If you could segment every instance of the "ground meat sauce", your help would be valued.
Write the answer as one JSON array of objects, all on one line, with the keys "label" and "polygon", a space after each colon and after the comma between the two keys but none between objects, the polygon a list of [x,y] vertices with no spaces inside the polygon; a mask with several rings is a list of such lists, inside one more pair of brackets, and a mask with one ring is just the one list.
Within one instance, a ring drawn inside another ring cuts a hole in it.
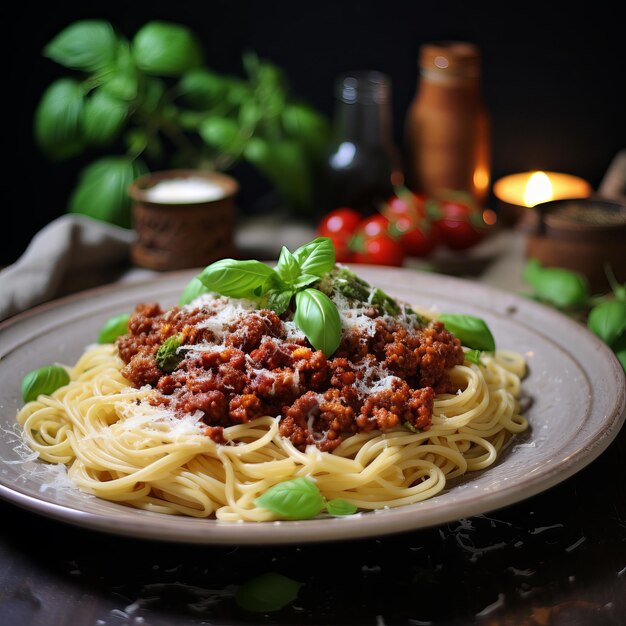
[{"label": "ground meat sauce", "polygon": [[[190,305],[163,311],[158,304],[140,304],[130,318],[127,333],[116,341],[120,356],[126,364],[121,373],[137,387],[148,385],[157,390],[150,402],[170,409],[176,414],[201,413],[207,435],[219,443],[225,443],[223,428],[265,415],[280,416],[279,432],[301,450],[313,444],[323,451],[332,451],[350,434],[375,430],[383,431],[402,425],[417,429],[427,429],[431,422],[434,397],[439,393],[456,391],[446,370],[463,362],[463,352],[459,341],[438,322],[416,322],[417,317],[398,319],[368,305],[353,310],[343,325],[343,338],[337,351],[329,358],[312,347],[284,313],[282,318],[269,310],[255,310],[223,297],[204,296]],[[176,335],[180,340],[177,363],[171,372],[163,371],[157,363],[157,350],[166,339]]]}]

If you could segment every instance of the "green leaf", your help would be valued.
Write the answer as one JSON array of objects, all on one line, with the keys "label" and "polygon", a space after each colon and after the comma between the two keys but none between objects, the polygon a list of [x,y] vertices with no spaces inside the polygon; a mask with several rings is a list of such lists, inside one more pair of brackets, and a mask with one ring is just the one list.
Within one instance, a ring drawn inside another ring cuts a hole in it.
[{"label": "green leaf", "polygon": [[314,157],[321,155],[327,146],[330,137],[328,121],[310,106],[303,103],[289,103],[284,108],[282,114],[282,123],[285,130],[289,136],[302,144],[310,155]]},{"label": "green leaf", "polygon": [[183,359],[183,355],[178,352],[178,350],[182,344],[182,337],[179,335],[174,335],[167,338],[159,347],[155,355],[155,359],[158,366],[163,372],[171,373]]},{"label": "green leaf", "polygon": [[295,294],[296,308],[294,319],[296,326],[304,333],[311,344],[316,350],[321,350],[327,357],[333,354],[340,345],[342,332],[341,323],[338,311],[332,300],[318,289],[308,288]]},{"label": "green leaf", "polygon": [[300,268],[300,272],[317,276],[321,278],[333,269],[335,264],[335,250],[331,239],[327,237],[319,237],[300,247],[294,251],[293,255]]},{"label": "green leaf", "polygon": [[87,71],[94,71],[105,67],[114,60],[117,51],[118,39],[111,24],[102,20],[81,20],[72,24],[60,32],[44,49],[44,54],[56,62],[68,68]]},{"label": "green leaf", "polygon": [[128,321],[130,317],[129,313],[124,313],[115,316],[106,321],[99,333],[97,341],[99,344],[112,343],[120,336],[125,335],[128,331]]},{"label": "green leaf", "polygon": [[118,135],[126,119],[128,112],[128,103],[118,100],[101,89],[96,89],[85,102],[81,114],[81,126],[85,140],[90,143],[100,145],[112,142]]},{"label": "green leaf", "polygon": [[83,149],[83,142],[80,130],[81,113],[84,102],[84,96],[82,88],[78,82],[69,78],[64,78],[55,81],[46,89],[36,109],[34,130],[35,138],[39,146],[49,157],[61,160],[78,154]]},{"label": "green leaf", "polygon": [[590,330],[608,345],[611,346],[626,330],[626,302],[618,300],[610,300],[601,303],[592,308],[588,316],[587,325]]},{"label": "green leaf", "polygon": [[69,212],[83,214],[98,220],[129,228],[131,224],[129,186],[135,178],[145,171],[141,163],[128,157],[104,157],[86,167],[80,174],[78,184],[69,200]]},{"label": "green leaf", "polygon": [[235,593],[235,600],[240,608],[247,611],[257,613],[265,613],[277,611],[293,602],[297,597],[300,588],[302,584],[283,575],[275,573],[267,573],[256,577],[242,584]]},{"label": "green leaf", "polygon": [[281,279],[289,286],[293,286],[300,273],[300,265],[291,252],[284,246],[282,246],[278,261],[275,270]]},{"label": "green leaf", "polygon": [[326,503],[326,511],[331,515],[336,516],[340,516],[351,515],[357,512],[358,508],[357,506],[350,502],[340,498],[336,498],[331,500]]},{"label": "green leaf", "polygon": [[217,117],[210,117],[202,122],[198,128],[199,134],[206,144],[219,150],[228,153],[236,152],[242,147],[242,141],[239,126],[235,121],[229,118]]},{"label": "green leaf", "polygon": [[294,284],[294,288],[299,289],[303,288],[319,281],[320,281],[320,277],[316,275],[312,274],[305,273],[301,273],[298,277]]},{"label": "green leaf", "polygon": [[523,279],[533,287],[535,296],[542,300],[562,309],[585,305],[589,298],[589,288],[588,281],[584,275],[573,271],[555,267],[544,267],[535,259],[529,259],[523,273]]},{"label": "green leaf", "polygon": [[473,349],[491,352],[495,351],[495,341],[491,332],[484,320],[474,316],[470,315],[451,313],[445,313],[438,316],[439,320],[443,322],[448,330],[454,334],[461,342],[465,346]]},{"label": "green leaf", "polygon": [[227,90],[227,81],[216,72],[203,68],[199,68],[188,71],[184,74],[179,81],[177,90],[184,100],[193,106],[199,109],[203,109],[210,108],[221,100],[224,96]]},{"label": "green leaf", "polygon": [[324,498],[315,483],[308,478],[300,477],[275,484],[260,496],[256,498],[254,502],[256,506],[269,510],[282,518],[294,520],[299,519],[310,519],[316,516],[324,506]]},{"label": "green leaf", "polygon": [[464,358],[469,362],[478,365],[482,365],[480,358],[481,354],[480,350],[472,349],[465,352]]},{"label": "green leaf", "polygon": [[266,306],[278,315],[280,315],[286,311],[291,302],[294,292],[290,290],[270,290],[267,294],[267,302]]},{"label": "green leaf", "polygon": [[139,79],[138,70],[131,53],[129,44],[125,41],[120,43],[115,61],[106,76],[102,88],[105,92],[114,98],[125,101],[131,101],[137,96]]},{"label": "green leaf", "polygon": [[201,295],[209,293],[211,292],[201,281],[198,276],[194,276],[187,284],[183,291],[178,303],[179,306],[183,306],[191,302]]},{"label": "green leaf", "polygon": [[411,422],[407,421],[404,422],[404,427],[408,430],[414,433],[419,433],[422,431],[421,430],[415,427]]},{"label": "green leaf", "polygon": [[190,29],[181,25],[163,21],[151,21],[144,25],[136,34],[132,43],[132,53],[138,67],[148,73],[166,76],[177,76],[202,64],[203,56],[200,44]]},{"label": "green leaf", "polygon": [[21,391],[24,402],[35,401],[40,394],[50,395],[56,390],[70,382],[70,377],[66,369],[59,365],[50,365],[39,368],[28,373],[23,379],[21,385]]},{"label": "green leaf", "polygon": [[228,258],[220,260],[206,267],[198,277],[208,290],[226,296],[241,298],[254,298],[264,295],[271,285],[271,278],[275,275],[274,270],[267,265],[257,260],[236,260]]}]

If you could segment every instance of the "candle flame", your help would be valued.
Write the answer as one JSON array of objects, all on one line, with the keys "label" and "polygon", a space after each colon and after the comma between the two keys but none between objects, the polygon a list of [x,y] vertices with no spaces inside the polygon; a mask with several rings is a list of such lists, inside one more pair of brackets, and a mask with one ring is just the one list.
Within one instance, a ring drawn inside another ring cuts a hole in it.
[{"label": "candle flame", "polygon": [[551,200],[553,196],[553,188],[550,179],[546,173],[539,171],[532,174],[528,180],[526,186],[524,193],[524,206],[531,207],[537,204]]}]

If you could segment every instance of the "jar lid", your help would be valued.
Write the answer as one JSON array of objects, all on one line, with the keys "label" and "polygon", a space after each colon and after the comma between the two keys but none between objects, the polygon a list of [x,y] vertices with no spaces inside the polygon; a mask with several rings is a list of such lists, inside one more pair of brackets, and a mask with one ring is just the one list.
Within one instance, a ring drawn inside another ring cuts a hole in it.
[{"label": "jar lid", "polygon": [[340,76],[336,82],[335,92],[337,97],[345,103],[350,104],[357,102],[376,103],[385,102],[389,100],[390,94],[390,79],[386,74],[372,70],[363,70],[346,73]]},{"label": "jar lid", "polygon": [[425,71],[457,77],[478,77],[480,73],[481,52],[477,45],[468,42],[458,41],[439,41],[425,44],[420,48],[419,65]]}]

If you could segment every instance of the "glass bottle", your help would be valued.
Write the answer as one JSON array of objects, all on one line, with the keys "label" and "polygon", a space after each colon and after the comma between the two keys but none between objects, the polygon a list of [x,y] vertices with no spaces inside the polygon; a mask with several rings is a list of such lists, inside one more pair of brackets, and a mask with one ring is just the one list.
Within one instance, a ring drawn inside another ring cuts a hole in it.
[{"label": "glass bottle", "polygon": [[364,70],[339,76],[335,85],[335,105],[333,117],[333,130],[329,152],[325,161],[322,184],[321,210],[326,212],[339,207],[351,207],[365,215],[373,214],[392,194],[395,185],[403,182],[400,153],[393,139],[391,104],[391,85],[389,77],[380,72]]},{"label": "glass bottle", "polygon": [[451,190],[470,193],[479,204],[484,206],[489,194],[491,157],[489,117],[481,95],[481,56],[479,48],[472,43],[453,41],[427,43],[420,48],[419,63],[420,71],[416,93],[408,109],[405,125],[405,143],[407,167],[407,187],[432,197],[440,197]]}]

